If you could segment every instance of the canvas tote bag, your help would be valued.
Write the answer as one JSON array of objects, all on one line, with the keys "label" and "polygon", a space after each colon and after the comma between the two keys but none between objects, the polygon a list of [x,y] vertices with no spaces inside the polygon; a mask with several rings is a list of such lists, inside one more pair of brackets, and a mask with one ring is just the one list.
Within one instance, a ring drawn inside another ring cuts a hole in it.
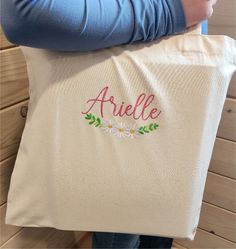
[{"label": "canvas tote bag", "polygon": [[230,80],[236,68],[236,57],[235,41],[229,37],[203,35],[192,32],[166,37],[146,43],[138,43],[119,46],[88,52],[60,52],[21,46],[26,60],[29,79],[29,90],[30,98],[25,126],[10,182],[5,223],[11,225],[37,227],[52,227],[64,230],[97,231],[129,233],[188,239],[193,240],[198,225],[206,177],[223,108]]}]

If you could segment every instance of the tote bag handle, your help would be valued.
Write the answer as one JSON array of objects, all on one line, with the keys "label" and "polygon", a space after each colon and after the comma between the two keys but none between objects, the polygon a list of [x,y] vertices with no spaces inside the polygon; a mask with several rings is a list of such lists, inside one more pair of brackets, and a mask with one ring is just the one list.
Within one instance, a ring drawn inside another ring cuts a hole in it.
[{"label": "tote bag handle", "polygon": [[201,22],[200,24],[194,25],[194,26],[187,29],[185,33],[188,34],[202,34],[202,27]]}]

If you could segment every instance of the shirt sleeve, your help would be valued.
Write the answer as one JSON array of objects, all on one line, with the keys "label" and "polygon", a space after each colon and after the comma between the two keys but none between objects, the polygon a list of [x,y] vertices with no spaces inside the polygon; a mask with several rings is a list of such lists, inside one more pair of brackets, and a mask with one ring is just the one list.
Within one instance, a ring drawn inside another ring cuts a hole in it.
[{"label": "shirt sleeve", "polygon": [[150,41],[165,36],[181,32],[186,29],[186,24],[185,15],[181,0],[1,0],[1,23],[3,31],[9,41],[15,44],[39,48],[66,51],[86,51],[99,49],[124,44],[128,44],[140,41]]}]

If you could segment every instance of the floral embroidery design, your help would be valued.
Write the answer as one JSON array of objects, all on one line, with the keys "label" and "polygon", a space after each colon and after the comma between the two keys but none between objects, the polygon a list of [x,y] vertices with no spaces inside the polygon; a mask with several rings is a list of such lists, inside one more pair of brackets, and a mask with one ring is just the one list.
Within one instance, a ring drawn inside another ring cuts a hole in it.
[{"label": "floral embroidery design", "polygon": [[141,126],[137,126],[136,124],[132,125],[127,125],[121,122],[122,123],[114,123],[110,120],[105,120],[103,121],[100,117],[96,117],[91,113],[85,115],[85,119],[89,121],[88,124],[93,126],[99,128],[106,133],[108,133],[120,138],[130,138],[132,139],[140,137],[142,135],[144,135],[156,130],[159,126],[159,124],[155,123],[151,123],[147,125]]}]

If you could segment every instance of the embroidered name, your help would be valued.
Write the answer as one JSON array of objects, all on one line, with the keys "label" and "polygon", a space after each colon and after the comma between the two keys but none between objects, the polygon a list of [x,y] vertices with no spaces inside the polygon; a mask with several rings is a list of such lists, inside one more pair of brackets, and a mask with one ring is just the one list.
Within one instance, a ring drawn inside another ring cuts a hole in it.
[{"label": "embroidered name", "polygon": [[[115,123],[111,120],[103,120],[104,116],[105,109],[112,112],[112,115],[122,117],[127,116],[131,117],[135,120],[141,119],[145,121],[149,119],[153,120],[158,118],[162,110],[159,110],[155,107],[151,107],[154,101],[155,96],[152,94],[148,95],[142,92],[137,98],[134,104],[126,104],[123,100],[121,104],[117,103],[114,96],[109,96],[108,93],[109,87],[105,86],[99,93],[95,98],[88,99],[86,103],[90,105],[87,110],[80,112],[85,115],[85,119],[89,120],[88,124],[100,128],[104,131],[117,136],[122,137],[136,138],[140,135],[143,135],[151,132],[156,130],[160,125],[153,121],[147,125],[137,126],[136,123],[127,125],[123,123]],[[91,112],[96,108],[100,113],[100,117],[95,117]]]},{"label": "embroidered name", "polygon": [[112,111],[113,116],[118,116],[122,117],[126,115],[126,116],[130,116],[134,119],[136,120],[140,119],[144,120],[151,119],[157,119],[161,112],[161,111],[156,108],[152,108],[152,109],[148,111],[148,107],[152,104],[155,97],[153,94],[148,95],[144,93],[140,94],[137,99],[134,105],[129,104],[125,106],[124,100],[120,105],[115,102],[115,100],[114,96],[107,97],[109,86],[105,86],[95,98],[90,99],[86,102],[90,104],[90,105],[88,109],[86,111],[82,112],[82,114],[86,114],[92,111],[92,109],[96,106],[94,105],[98,105],[101,117],[104,118],[104,112],[105,104],[110,104]]}]

